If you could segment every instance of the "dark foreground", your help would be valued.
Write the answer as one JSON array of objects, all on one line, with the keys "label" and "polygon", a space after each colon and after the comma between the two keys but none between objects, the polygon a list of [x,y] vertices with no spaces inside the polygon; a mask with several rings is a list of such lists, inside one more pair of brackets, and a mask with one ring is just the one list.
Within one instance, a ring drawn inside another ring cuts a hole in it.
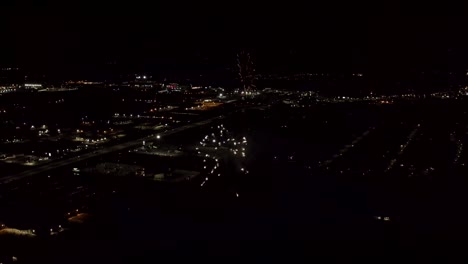
[{"label": "dark foreground", "polygon": [[[468,157],[464,151],[467,140],[466,104],[462,101],[424,101],[391,105],[347,104],[332,104],[295,108],[283,104],[236,114],[212,126],[187,131],[164,139],[160,144],[180,147],[190,152],[206,134],[210,134],[219,124],[228,127],[232,136],[238,138],[247,137],[246,158],[228,154],[220,154],[219,177],[212,177],[209,172],[203,172],[201,158],[191,154],[177,163],[171,159],[154,158],[131,153],[112,154],[78,166],[82,168],[100,162],[133,162],[155,168],[170,163],[202,170],[202,174],[195,179],[178,183],[156,182],[136,177],[98,176],[89,172],[74,176],[69,167],[2,187],[1,213],[6,225],[21,229],[35,228],[37,237],[2,236],[1,254],[7,264],[14,255],[18,263],[134,263],[214,261],[219,262],[305,262],[325,260],[365,258],[374,261],[401,257],[407,254],[423,257],[444,256],[465,243],[467,235],[467,176]],[[66,214],[77,210],[90,216],[80,224],[67,221]],[[66,231],[51,236],[48,230],[59,225]]]}]

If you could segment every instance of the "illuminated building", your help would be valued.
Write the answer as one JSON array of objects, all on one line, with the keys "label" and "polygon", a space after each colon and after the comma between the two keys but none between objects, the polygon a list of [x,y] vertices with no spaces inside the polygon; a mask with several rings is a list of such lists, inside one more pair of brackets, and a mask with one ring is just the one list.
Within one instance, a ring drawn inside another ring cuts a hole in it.
[{"label": "illuminated building", "polygon": [[42,90],[43,88],[42,84],[32,83],[26,83],[23,85],[24,89],[29,90]]},{"label": "illuminated building", "polygon": [[133,77],[135,78],[129,82],[128,83],[130,87],[142,89],[154,88],[154,84],[152,80],[152,76],[144,74],[137,74]]},{"label": "illuminated building", "polygon": [[193,87],[189,84],[188,84],[171,83],[164,85],[165,89],[169,92],[177,92],[191,90],[192,88]]}]

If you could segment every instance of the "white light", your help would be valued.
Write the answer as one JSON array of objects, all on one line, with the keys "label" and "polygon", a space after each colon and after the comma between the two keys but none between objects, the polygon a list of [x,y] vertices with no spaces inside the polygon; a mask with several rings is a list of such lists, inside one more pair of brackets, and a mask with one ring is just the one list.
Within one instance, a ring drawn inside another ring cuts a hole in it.
[{"label": "white light", "polygon": [[157,135],[156,138],[159,139],[160,139],[160,135]]}]

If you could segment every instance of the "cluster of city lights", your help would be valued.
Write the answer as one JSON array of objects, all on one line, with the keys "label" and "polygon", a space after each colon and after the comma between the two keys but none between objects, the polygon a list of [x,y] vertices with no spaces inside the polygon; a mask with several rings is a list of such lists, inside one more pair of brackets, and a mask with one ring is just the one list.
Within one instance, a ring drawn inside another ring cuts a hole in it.
[{"label": "cluster of city lights", "polygon": [[[207,176],[201,184],[201,187],[205,186],[206,184],[212,176],[221,176],[219,160],[224,157],[229,153],[234,157],[240,158],[239,162],[242,164],[242,160],[246,157],[247,140],[245,136],[238,140],[229,135],[229,131],[222,124],[213,129],[217,131],[207,135],[199,142],[199,147],[196,147],[198,154],[203,157],[203,168],[206,172]],[[243,165],[239,165],[239,173],[244,175],[250,173]],[[211,166],[207,165],[209,160],[215,165]],[[234,194],[239,198],[239,193],[237,192]]]}]

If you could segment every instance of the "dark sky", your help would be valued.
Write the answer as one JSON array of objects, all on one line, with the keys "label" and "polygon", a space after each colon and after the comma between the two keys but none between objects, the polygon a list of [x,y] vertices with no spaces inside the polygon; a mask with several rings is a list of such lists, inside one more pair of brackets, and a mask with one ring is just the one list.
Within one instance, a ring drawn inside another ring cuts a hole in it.
[{"label": "dark sky", "polygon": [[445,68],[449,65],[463,65],[466,58],[467,21],[462,7],[424,3],[408,5],[407,1],[381,1],[377,4],[361,3],[354,1],[280,1],[275,3],[248,1],[174,1],[123,1],[119,3],[98,1],[13,1],[1,4],[2,14],[1,19],[0,64],[15,64],[30,70],[58,76],[72,76],[97,74],[113,63],[129,72],[138,70],[158,73],[185,74],[199,74],[224,70],[235,66],[235,53],[242,49],[248,49],[254,55],[258,70],[263,72],[312,71],[410,71],[422,68]]}]

